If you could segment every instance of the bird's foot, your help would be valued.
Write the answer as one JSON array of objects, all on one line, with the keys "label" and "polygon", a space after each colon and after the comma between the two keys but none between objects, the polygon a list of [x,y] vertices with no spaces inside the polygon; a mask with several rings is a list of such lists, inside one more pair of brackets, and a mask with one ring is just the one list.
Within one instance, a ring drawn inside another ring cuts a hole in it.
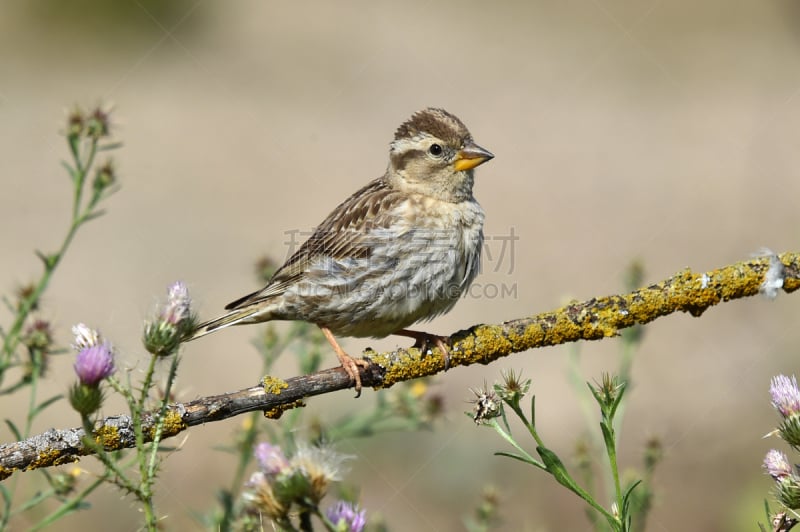
[{"label": "bird's foot", "polygon": [[409,337],[415,339],[415,344],[411,347],[419,349],[422,352],[426,352],[433,346],[439,347],[443,355],[444,367],[446,372],[450,366],[450,337],[446,336],[441,336],[419,331],[415,331],[406,329],[401,329],[393,334]]},{"label": "bird's foot", "polygon": [[355,384],[356,398],[358,398],[361,394],[362,385],[359,366],[365,369],[369,368],[370,362],[362,358],[356,359],[349,355],[341,348],[330,330],[325,327],[319,327],[334,350],[340,362],[342,367],[350,377]]},{"label": "bird's foot", "polygon": [[343,367],[355,384],[356,398],[358,398],[361,394],[362,385],[359,367],[366,369],[370,367],[370,364],[368,360],[361,358],[356,359],[342,351],[342,354],[336,353]]}]

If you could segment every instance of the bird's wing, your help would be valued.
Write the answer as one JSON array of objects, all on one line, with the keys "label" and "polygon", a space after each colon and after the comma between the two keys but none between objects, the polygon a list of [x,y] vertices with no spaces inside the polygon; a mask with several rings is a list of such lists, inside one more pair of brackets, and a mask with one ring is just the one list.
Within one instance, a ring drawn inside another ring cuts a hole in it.
[{"label": "bird's wing", "polygon": [[370,238],[386,238],[386,232],[379,230],[386,229],[392,224],[394,207],[406,199],[403,195],[390,188],[383,178],[379,178],[358,191],[340,205],[317,227],[313,233],[275,274],[264,288],[228,304],[225,309],[234,310],[270,299],[282,294],[291,286],[302,279],[313,263],[326,258],[337,260],[348,259],[366,259],[370,257],[371,251]]}]

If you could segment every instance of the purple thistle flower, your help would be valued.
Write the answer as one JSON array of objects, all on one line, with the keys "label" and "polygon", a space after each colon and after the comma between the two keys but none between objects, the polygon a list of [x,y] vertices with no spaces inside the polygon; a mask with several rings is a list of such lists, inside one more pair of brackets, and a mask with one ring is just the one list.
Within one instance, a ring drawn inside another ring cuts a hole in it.
[{"label": "purple thistle flower", "polygon": [[327,509],[326,515],[331,522],[338,530],[342,530],[342,526],[346,526],[345,530],[349,532],[362,532],[366,523],[366,510],[359,511],[358,506],[344,501],[339,501],[335,504]]},{"label": "purple thistle flower", "polygon": [[273,445],[269,443],[263,442],[257,445],[255,449],[254,454],[262,470],[266,475],[274,477],[290,469],[290,463],[282,451],[279,446]]},{"label": "purple thistle flower", "polygon": [[787,456],[783,452],[773,449],[771,449],[767,454],[763,462],[763,468],[774,480],[779,481],[792,475],[792,467],[788,460]]},{"label": "purple thistle flower", "polygon": [[789,377],[782,375],[778,375],[772,379],[770,387],[770,392],[772,399],[772,405],[785,419],[796,413],[800,413],[800,392],[795,376]]},{"label": "purple thistle flower", "polygon": [[77,355],[74,368],[81,384],[92,387],[96,387],[100,381],[110,376],[115,370],[112,348],[110,342],[104,342],[99,344],[83,348]]},{"label": "purple thistle flower", "polygon": [[161,319],[173,325],[177,325],[190,317],[190,309],[191,301],[187,287],[183,282],[177,281],[170,286],[168,290],[168,296],[166,305],[161,313]]}]

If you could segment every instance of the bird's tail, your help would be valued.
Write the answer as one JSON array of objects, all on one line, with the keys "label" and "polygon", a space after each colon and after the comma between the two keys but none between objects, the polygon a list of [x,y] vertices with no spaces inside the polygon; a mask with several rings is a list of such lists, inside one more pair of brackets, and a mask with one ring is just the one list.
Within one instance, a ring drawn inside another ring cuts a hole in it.
[{"label": "bird's tail", "polygon": [[267,321],[271,318],[263,315],[262,310],[255,306],[249,306],[234,310],[222,316],[202,323],[197,326],[192,335],[187,341],[191,341],[204,336],[218,330],[234,325],[246,323],[255,323],[263,321]]}]

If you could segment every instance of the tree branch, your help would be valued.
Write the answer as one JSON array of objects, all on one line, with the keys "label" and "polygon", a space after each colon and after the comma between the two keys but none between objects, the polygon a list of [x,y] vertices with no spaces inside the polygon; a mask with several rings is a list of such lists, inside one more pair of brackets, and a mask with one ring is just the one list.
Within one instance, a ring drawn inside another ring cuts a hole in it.
[{"label": "tree branch", "polygon": [[[624,295],[615,295],[571,303],[557,310],[493,325],[477,325],[452,335],[451,366],[489,363],[511,353],[582,340],[595,340],[616,336],[620,330],[680,311],[699,317],[706,309],[719,303],[781,288],[789,294],[800,288],[800,253],[786,253],[755,258],[698,275],[687,269],[663,281]],[[269,418],[278,418],[286,410],[304,405],[306,398],[348,388],[353,385],[342,367],[284,380],[267,376],[260,385],[238,391],[171,405],[166,409],[163,438],[172,437],[192,426],[229,418],[243,413],[260,410]],[[53,429],[19,442],[0,445],[0,481],[15,472],[75,462],[92,451],[81,442],[85,434],[82,428],[60,430]],[[382,353],[367,349],[364,354],[371,364],[361,372],[363,385],[386,389],[398,382],[436,374],[444,369],[443,357],[437,349],[423,353],[414,348]],[[94,439],[108,450],[131,448],[136,444],[130,416],[119,415],[97,420],[93,434]],[[143,415],[144,432],[150,439],[157,411]]]}]

